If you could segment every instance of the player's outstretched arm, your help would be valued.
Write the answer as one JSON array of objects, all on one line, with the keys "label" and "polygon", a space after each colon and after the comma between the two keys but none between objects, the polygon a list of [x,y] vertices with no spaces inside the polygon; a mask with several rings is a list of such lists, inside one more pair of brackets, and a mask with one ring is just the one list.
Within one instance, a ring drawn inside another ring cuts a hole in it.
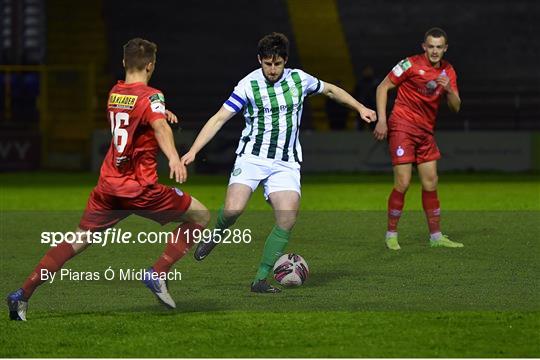
[{"label": "player's outstretched arm", "polygon": [[227,121],[233,117],[235,113],[231,112],[222,106],[217,113],[212,116],[206,123],[198,135],[196,139],[188,152],[181,159],[183,164],[187,166],[194,161],[197,154],[216,134]]},{"label": "player's outstretched arm", "polygon": [[383,80],[378,86],[376,92],[376,101],[378,122],[373,133],[376,140],[382,140],[386,138],[387,134],[387,115],[386,111],[388,95],[388,91],[393,89],[396,87],[387,76]]},{"label": "player's outstretched arm", "polygon": [[368,123],[373,122],[377,120],[376,112],[366,107],[355,99],[355,98],[341,88],[335,85],[324,82],[324,88],[322,93],[329,98],[358,112],[361,118]]},{"label": "player's outstretched arm", "polygon": [[181,162],[174,143],[174,139],[172,131],[164,117],[151,122],[155,137],[161,149],[164,153],[169,161],[170,173],[170,179],[174,178],[176,182],[182,183],[187,180],[187,171],[185,167]]}]

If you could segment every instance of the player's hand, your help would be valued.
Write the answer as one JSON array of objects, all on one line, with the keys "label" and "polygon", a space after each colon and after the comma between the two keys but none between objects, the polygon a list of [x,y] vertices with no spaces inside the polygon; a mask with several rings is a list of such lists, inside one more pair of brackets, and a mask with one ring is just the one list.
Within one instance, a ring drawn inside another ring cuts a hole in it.
[{"label": "player's hand", "polygon": [[379,121],[375,127],[373,134],[376,140],[380,141],[384,140],[387,136],[387,123],[382,121]]},{"label": "player's hand", "polygon": [[363,107],[358,110],[361,119],[369,123],[377,121],[377,116],[376,112],[366,107]]},{"label": "player's hand", "polygon": [[176,182],[180,183],[184,183],[187,179],[187,170],[185,166],[180,159],[177,158],[177,159],[169,161],[170,173],[170,179],[174,179]]},{"label": "player's hand", "polygon": [[441,86],[442,86],[445,91],[450,91],[451,89],[450,84],[450,80],[448,76],[446,76],[442,75],[444,76],[440,76],[436,79],[436,83]]},{"label": "player's hand", "polygon": [[166,119],[169,123],[174,124],[178,123],[178,119],[176,115],[170,111],[168,110],[165,111],[166,117]]},{"label": "player's hand", "polygon": [[194,162],[194,161],[196,157],[196,153],[192,152],[193,151],[188,151],[187,153],[182,156],[181,161],[184,166],[186,166]]}]

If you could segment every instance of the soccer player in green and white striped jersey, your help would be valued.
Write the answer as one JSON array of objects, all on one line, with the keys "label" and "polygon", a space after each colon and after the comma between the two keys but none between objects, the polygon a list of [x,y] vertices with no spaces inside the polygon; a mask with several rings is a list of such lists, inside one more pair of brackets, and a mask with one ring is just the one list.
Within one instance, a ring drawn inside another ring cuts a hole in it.
[{"label": "soccer player in green and white striped jersey", "polygon": [[[376,113],[362,105],[344,90],[334,85],[322,81],[298,69],[284,68],[288,58],[289,42],[285,35],[278,33],[271,33],[260,40],[258,46],[258,60],[262,67],[249,74],[240,81],[218,112],[209,119],[197,137],[190,150],[181,158],[185,166],[193,162],[198,152],[213,138],[223,125],[238,112],[242,112],[246,122],[236,151],[237,157],[230,179],[224,205],[218,213],[216,228],[219,231],[230,227],[243,212],[253,192],[259,184],[263,184],[265,198],[273,208],[276,224],[266,240],[260,265],[251,287],[251,291],[262,293],[275,293],[281,290],[270,285],[266,279],[275,262],[282,254],[289,240],[290,233],[296,221],[300,200],[300,164],[302,160],[302,151],[299,139],[299,131],[304,99],[309,95],[322,94],[358,112],[361,118],[367,122],[376,121]],[[195,256],[197,260],[203,260],[218,243],[212,241],[207,243],[201,242],[196,249]]]}]

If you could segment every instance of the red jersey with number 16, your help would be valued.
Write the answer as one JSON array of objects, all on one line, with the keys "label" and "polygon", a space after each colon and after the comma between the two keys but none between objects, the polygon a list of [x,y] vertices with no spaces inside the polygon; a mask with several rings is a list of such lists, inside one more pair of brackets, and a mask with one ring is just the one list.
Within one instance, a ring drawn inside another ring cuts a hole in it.
[{"label": "red jersey with number 16", "polygon": [[449,77],[450,85],[454,92],[458,93],[457,78],[455,71],[451,64],[446,61],[442,60],[440,67],[436,68],[431,65],[424,53],[409,57],[399,62],[387,76],[398,88],[397,97],[388,124],[390,131],[395,130],[415,134],[424,132],[433,133],[437,114],[441,98],[445,94],[445,90],[435,82],[439,76],[445,76]]},{"label": "red jersey with number 16", "polygon": [[109,94],[107,109],[107,116],[110,123],[112,135],[111,145],[103,162],[97,186],[98,190],[106,194],[122,197],[133,198],[142,193],[145,187],[156,183],[158,179],[156,158],[158,151],[158,145],[150,123],[158,119],[165,119],[165,104],[163,94],[158,90],[148,86],[141,82],[127,84],[120,80],[111,90]]}]

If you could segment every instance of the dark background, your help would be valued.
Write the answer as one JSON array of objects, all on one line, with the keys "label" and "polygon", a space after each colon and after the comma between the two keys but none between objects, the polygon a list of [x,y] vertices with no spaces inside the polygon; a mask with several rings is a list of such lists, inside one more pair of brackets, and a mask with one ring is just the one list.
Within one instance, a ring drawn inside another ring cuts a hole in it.
[{"label": "dark background", "polygon": [[[104,113],[107,93],[116,80],[123,78],[122,47],[131,37],[142,37],[158,43],[158,67],[150,84],[164,91],[168,108],[181,116],[183,129],[198,130],[220,106],[240,79],[257,67],[256,48],[259,38],[272,31],[284,32],[292,42],[288,67],[299,67],[318,76],[312,69],[312,61],[302,61],[287,1],[279,0],[195,1],[95,1],[75,2],[64,0],[0,0],[1,30],[0,121],[4,153],[9,140],[17,137],[20,132],[29,133],[40,141],[41,163],[29,166],[89,168],[93,130],[108,128]],[[437,125],[438,130],[466,131],[483,130],[512,131],[536,131],[540,129],[540,42],[536,39],[540,31],[540,2],[523,0],[511,1],[378,1],[328,0],[337,7],[339,19],[353,67],[355,87],[349,90],[366,105],[373,106],[375,87],[397,62],[407,56],[420,53],[424,32],[432,26],[442,27],[449,34],[449,49],[445,57],[456,67],[463,105],[459,115],[452,114],[442,105]],[[320,1],[294,1],[305,7],[305,15],[312,19],[314,37],[328,26],[321,15]],[[340,60],[328,54],[328,40],[313,38],[320,49],[319,63],[330,69],[340,68]],[[327,113],[331,129],[342,129],[344,125],[335,118],[346,116],[331,105],[319,110]],[[302,124],[304,129],[322,130],[313,123],[314,113],[308,101]],[[237,133],[245,122],[238,116],[226,125],[226,129]],[[370,130],[364,126],[345,126],[345,131]],[[366,66],[372,70],[372,76],[365,76]]]}]

